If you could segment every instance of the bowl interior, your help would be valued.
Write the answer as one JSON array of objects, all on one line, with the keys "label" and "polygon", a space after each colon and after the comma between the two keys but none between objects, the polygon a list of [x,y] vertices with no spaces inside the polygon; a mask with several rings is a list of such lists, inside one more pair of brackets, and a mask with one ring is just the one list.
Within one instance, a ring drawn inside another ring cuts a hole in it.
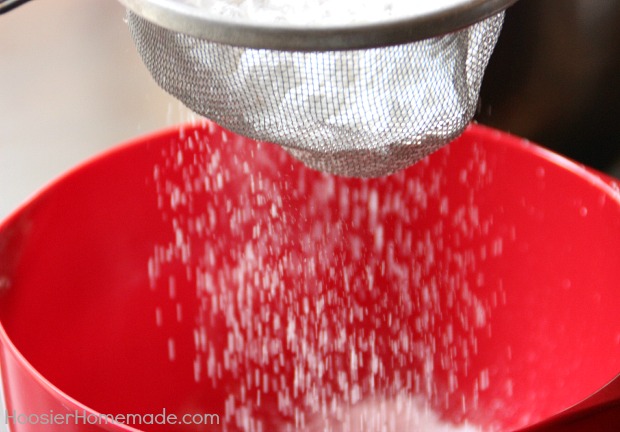
[{"label": "bowl interior", "polygon": [[[387,178],[362,180],[333,177],[304,168],[277,147],[243,140],[209,123],[148,137],[94,160],[57,181],[5,222],[0,231],[0,320],[13,344],[42,376],[67,395],[102,413],[214,413],[232,430],[286,430],[296,424],[319,425],[324,412],[356,431],[358,424],[401,418],[415,407],[431,408],[442,422],[471,424],[491,429],[514,428],[532,424],[577,403],[611,380],[620,370],[620,322],[618,318],[620,266],[620,202],[612,187],[594,174],[516,138],[475,125],[463,137],[409,169]],[[142,425],[143,430],[211,430],[212,426]]]}]

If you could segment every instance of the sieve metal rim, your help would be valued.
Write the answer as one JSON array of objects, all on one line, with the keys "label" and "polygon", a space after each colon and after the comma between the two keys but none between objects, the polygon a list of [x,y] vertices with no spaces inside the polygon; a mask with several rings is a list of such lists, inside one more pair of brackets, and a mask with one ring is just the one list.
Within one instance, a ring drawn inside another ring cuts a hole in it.
[{"label": "sieve metal rim", "polygon": [[453,0],[432,11],[418,15],[364,24],[328,26],[303,26],[287,24],[277,24],[249,23],[214,17],[199,8],[173,0],[118,0],[130,11],[155,24],[170,30],[213,42],[245,48],[268,49],[287,51],[328,51],[376,48],[413,42],[439,36],[459,30],[501,12],[518,0]]}]

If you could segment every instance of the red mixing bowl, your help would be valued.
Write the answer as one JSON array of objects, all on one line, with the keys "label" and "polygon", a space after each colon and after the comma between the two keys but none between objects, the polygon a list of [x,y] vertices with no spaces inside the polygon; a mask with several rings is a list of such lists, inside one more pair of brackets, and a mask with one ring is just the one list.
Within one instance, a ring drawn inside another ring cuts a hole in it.
[{"label": "red mixing bowl", "polygon": [[[13,432],[39,431],[47,419],[51,431],[126,431],[301,430],[323,424],[323,418],[331,416],[336,431],[404,421],[476,426],[484,430],[515,430],[552,420],[564,430],[616,430],[620,422],[620,385],[608,387],[589,408],[555,418],[612,382],[620,370],[620,194],[616,182],[513,136],[473,124],[458,140],[416,165],[390,177],[364,180],[333,177],[305,168],[275,145],[254,143],[207,123],[173,129],[134,141],[83,164],[43,190],[0,224],[0,352],[5,398]],[[133,415],[131,425],[103,423],[98,414]],[[178,424],[160,424],[164,416],[177,415]]]}]

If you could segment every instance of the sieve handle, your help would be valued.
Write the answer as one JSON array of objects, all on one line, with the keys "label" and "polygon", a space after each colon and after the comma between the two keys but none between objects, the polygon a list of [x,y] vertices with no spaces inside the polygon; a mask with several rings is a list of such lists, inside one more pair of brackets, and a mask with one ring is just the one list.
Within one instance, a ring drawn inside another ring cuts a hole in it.
[{"label": "sieve handle", "polygon": [[29,1],[30,0],[0,0],[0,14],[11,11],[13,9]]}]

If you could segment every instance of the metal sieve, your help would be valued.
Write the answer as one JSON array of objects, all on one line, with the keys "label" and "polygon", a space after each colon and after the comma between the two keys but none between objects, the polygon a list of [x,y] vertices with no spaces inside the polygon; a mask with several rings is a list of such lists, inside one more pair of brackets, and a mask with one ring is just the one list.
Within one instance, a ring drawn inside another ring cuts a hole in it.
[{"label": "metal sieve", "polygon": [[458,136],[474,116],[483,74],[499,34],[503,20],[503,10],[516,0],[457,0],[438,2],[438,6],[420,15],[366,24],[309,27],[280,24],[265,24],[215,17],[194,2],[171,0],[120,0],[128,9],[127,20],[140,55],[158,84],[194,111],[241,135],[278,144],[311,168],[346,176],[382,176],[409,166]]},{"label": "metal sieve", "polygon": [[220,17],[200,5],[202,0],[119,0],[128,8],[127,21],[139,53],[156,82],[193,111],[236,133],[256,140],[277,143],[311,168],[344,176],[371,177],[386,175],[411,165],[459,136],[475,115],[482,78],[502,26],[505,9],[517,0],[442,0],[406,16],[353,24],[342,23],[307,26]]}]

